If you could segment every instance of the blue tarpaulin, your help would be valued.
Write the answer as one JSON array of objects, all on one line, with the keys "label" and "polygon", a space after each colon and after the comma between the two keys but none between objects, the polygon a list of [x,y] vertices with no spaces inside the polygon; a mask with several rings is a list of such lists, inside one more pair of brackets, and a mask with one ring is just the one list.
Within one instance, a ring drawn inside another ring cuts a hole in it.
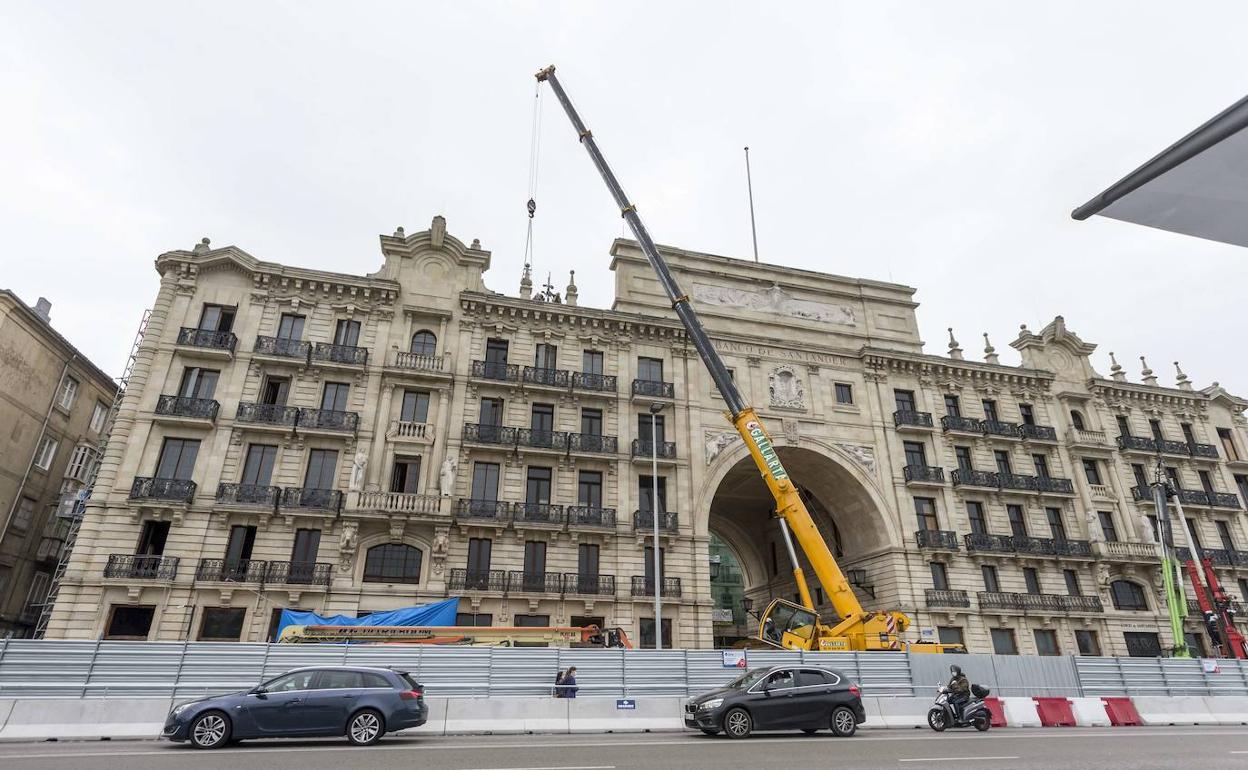
[{"label": "blue tarpaulin", "polygon": [[454,626],[459,603],[458,596],[432,604],[371,613],[364,617],[356,618],[343,615],[323,616],[310,611],[283,609],[277,633],[278,640],[283,630],[291,625],[362,626]]}]

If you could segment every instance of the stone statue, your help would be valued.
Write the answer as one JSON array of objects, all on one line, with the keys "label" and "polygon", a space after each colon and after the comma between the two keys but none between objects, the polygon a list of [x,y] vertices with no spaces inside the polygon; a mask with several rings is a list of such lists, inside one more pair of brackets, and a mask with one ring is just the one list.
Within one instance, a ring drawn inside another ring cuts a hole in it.
[{"label": "stone statue", "polygon": [[445,557],[448,551],[449,543],[447,533],[443,530],[439,530],[436,534],[432,546],[432,555],[436,558]]},{"label": "stone statue", "polygon": [[358,523],[348,521],[343,523],[339,546],[339,562],[340,570],[344,572],[350,572],[353,562],[356,548],[358,529]]},{"label": "stone statue", "polygon": [[452,455],[447,457],[442,463],[440,471],[440,492],[443,497],[449,497],[453,495],[454,489],[455,478],[458,465],[458,458]]},{"label": "stone statue", "polygon": [[353,459],[352,463],[349,490],[358,492],[364,490],[364,472],[368,462],[367,454],[361,449],[356,454]]}]

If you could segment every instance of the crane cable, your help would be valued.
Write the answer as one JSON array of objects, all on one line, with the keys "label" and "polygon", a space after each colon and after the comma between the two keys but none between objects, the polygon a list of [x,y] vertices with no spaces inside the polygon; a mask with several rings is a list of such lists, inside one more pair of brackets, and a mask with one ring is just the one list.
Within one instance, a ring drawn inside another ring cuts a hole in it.
[{"label": "crane cable", "polygon": [[535,86],[530,147],[530,161],[528,183],[528,191],[529,197],[526,205],[528,216],[528,221],[524,255],[525,275],[529,272],[534,251],[533,224],[537,205],[535,199],[537,191],[537,185],[540,154],[541,124],[541,85],[539,81]]}]

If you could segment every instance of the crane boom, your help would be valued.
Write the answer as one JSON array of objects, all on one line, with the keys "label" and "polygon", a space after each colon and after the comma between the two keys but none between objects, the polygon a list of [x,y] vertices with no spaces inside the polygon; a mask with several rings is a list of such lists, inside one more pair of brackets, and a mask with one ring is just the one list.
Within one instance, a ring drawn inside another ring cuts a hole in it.
[{"label": "crane boom", "polygon": [[537,81],[548,83],[564,110],[658,278],[710,375],[728,407],[734,426],[739,433],[774,499],[794,564],[794,572],[803,604],[808,610],[814,608],[787,535],[790,530],[809,560],[833,607],[842,619],[835,628],[850,637],[870,636],[862,630],[869,619],[876,618],[881,633],[889,636],[884,645],[879,644],[880,638],[862,643],[872,647],[897,648],[897,635],[908,626],[909,620],[903,613],[873,613],[864,611],[804,504],[797,488],[789,477],[761,420],[740,394],[686,295],[680,288],[638,214],[607,163],[590,130],[586,127],[555,75],[555,68],[551,66],[537,73]]}]

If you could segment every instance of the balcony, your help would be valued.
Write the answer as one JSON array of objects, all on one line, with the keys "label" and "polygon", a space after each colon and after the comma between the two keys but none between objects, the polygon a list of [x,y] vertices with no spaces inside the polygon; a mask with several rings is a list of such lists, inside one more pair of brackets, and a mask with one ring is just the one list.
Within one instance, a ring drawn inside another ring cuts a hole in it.
[{"label": "balcony", "polygon": [[155,415],[159,416],[215,422],[219,409],[219,404],[216,400],[167,395],[160,395],[155,410]]},{"label": "balcony", "polygon": [[328,563],[311,562],[271,561],[267,563],[264,582],[269,585],[276,584],[329,586],[331,581],[332,565]]},{"label": "balcony", "polygon": [[952,415],[946,415],[941,418],[942,429],[947,432],[953,432],[974,433],[979,434],[983,432],[980,421],[976,419]]},{"label": "balcony", "polygon": [[1109,445],[1108,436],[1102,431],[1098,431],[1076,428],[1072,428],[1068,435],[1069,443],[1079,446],[1094,447],[1105,447]]},{"label": "balcony", "polygon": [[569,433],[568,438],[568,451],[575,452],[597,454],[616,454],[618,450],[618,439],[614,436],[605,436],[597,434],[579,433]]},{"label": "balcony", "polygon": [[1035,487],[1040,493],[1074,495],[1074,487],[1072,479],[1057,477],[1038,477],[1035,481]]},{"label": "balcony", "polygon": [[458,499],[456,503],[454,513],[456,518],[487,522],[505,523],[509,518],[511,507],[510,502],[484,499]]},{"label": "balcony", "polygon": [[1166,439],[1156,439],[1155,443],[1157,447],[1162,454],[1166,454],[1190,456],[1190,452],[1188,444],[1184,441],[1177,441]]},{"label": "balcony", "polygon": [[579,390],[615,393],[618,389],[618,381],[616,376],[591,373],[576,372],[572,374],[572,388]]},{"label": "balcony", "polygon": [[[1195,620],[1203,617],[1203,612],[1197,599],[1186,599],[1189,618],[1189,620]],[[1236,614],[1237,618],[1243,616],[1245,609],[1243,603],[1232,599],[1228,600],[1229,608]]]},{"label": "balcony", "polygon": [[105,578],[173,581],[176,577],[179,561],[178,557],[154,555],[110,554],[104,573]]},{"label": "balcony", "polygon": [[893,413],[895,427],[899,429],[910,428],[918,428],[929,429],[933,428],[933,421],[931,413],[923,412],[898,410]]},{"label": "balcony", "polygon": [[564,573],[563,592],[569,594],[603,596],[614,596],[616,592],[615,575],[604,575],[569,573]]},{"label": "balcony", "polygon": [[293,429],[298,421],[298,408],[277,404],[245,402],[240,402],[237,409],[236,422],[241,423],[285,429]]},{"label": "balcony", "polygon": [[261,583],[266,582],[267,562],[259,560],[248,560],[200,559],[196,571],[196,581],[218,582]]},{"label": "balcony", "polygon": [[917,547],[921,549],[947,550],[958,551],[959,546],[956,532],[949,531],[921,529],[915,532]]},{"label": "balcony", "polygon": [[380,511],[391,513],[423,514],[430,515],[440,513],[440,498],[433,495],[397,492],[363,491],[356,494],[356,505],[357,509]]},{"label": "balcony", "polygon": [[970,603],[968,592],[964,590],[932,589],[925,589],[926,606],[930,608],[970,608]]},{"label": "balcony", "polygon": [[182,326],[179,330],[176,343],[178,346],[192,348],[228,357],[233,355],[237,341],[236,335],[231,332],[210,330]]},{"label": "balcony", "polygon": [[516,525],[525,524],[531,524],[562,527],[564,522],[564,509],[562,505],[536,502],[523,502],[513,504],[513,521]]},{"label": "balcony", "polygon": [[518,365],[501,362],[474,360],[471,364],[471,374],[473,378],[505,382],[518,382],[520,378],[520,369]]},{"label": "balcony", "polygon": [[909,484],[942,484],[946,481],[943,467],[919,465],[908,465],[903,468],[903,474],[905,482]]},{"label": "balcony", "polygon": [[1015,593],[982,591],[977,593],[980,610],[1003,609],[1022,610],[1023,606],[1022,594]]},{"label": "balcony", "polygon": [[674,399],[674,383],[650,380],[636,379],[632,380],[631,394],[633,397]]},{"label": "balcony", "polygon": [[1157,452],[1156,442],[1150,438],[1139,437],[1128,435],[1121,435],[1117,437],[1117,443],[1120,450],[1125,451],[1132,451],[1153,454]]},{"label": "balcony", "polygon": [[368,362],[369,350],[362,347],[319,342],[314,344],[311,354],[311,361],[316,363],[354,367],[366,367]]},{"label": "balcony", "polygon": [[1210,504],[1209,497],[1207,493],[1202,490],[1194,490],[1182,488],[1175,489],[1175,495],[1181,504],[1190,505],[1206,506]]},{"label": "balcony", "polygon": [[1225,549],[1210,549],[1206,548],[1201,550],[1202,557],[1209,559],[1212,564],[1218,566],[1233,566],[1234,562],[1233,551]]},{"label": "balcony", "polygon": [[1104,609],[1101,598],[1094,596],[1059,596],[1062,609],[1068,612],[1085,613],[1103,613]]},{"label": "balcony", "polygon": [[1113,501],[1115,497],[1110,487],[1106,485],[1094,484],[1088,484],[1091,497],[1098,500]]},{"label": "balcony", "polygon": [[968,486],[995,488],[999,488],[998,475],[994,472],[989,472],[971,469],[964,469],[960,468],[952,471],[951,476],[953,487]]},{"label": "balcony", "polygon": [[387,438],[393,441],[404,442],[429,442],[434,440],[435,434],[435,427],[433,423],[397,420],[392,422],[386,434]]},{"label": "balcony", "polygon": [[1191,442],[1187,444],[1189,455],[1196,458],[1217,460],[1220,456],[1217,447],[1214,445]]},{"label": "balcony", "polygon": [[1067,597],[1056,595],[1024,593],[1019,595],[1021,605],[1024,610],[1038,610],[1047,613],[1064,610],[1064,606],[1062,600]]},{"label": "balcony", "polygon": [[1238,509],[1243,508],[1238,495],[1232,493],[1208,492],[1209,504],[1215,507]]},{"label": "balcony", "polygon": [[1102,542],[1094,544],[1094,551],[1101,560],[1120,562],[1144,562],[1155,563],[1160,561],[1158,545],[1154,543],[1143,543],[1116,541]]},{"label": "balcony", "polygon": [[262,336],[257,336],[252,352],[257,355],[285,358],[297,359],[306,363],[310,361],[312,349],[311,343],[303,340]]},{"label": "balcony", "polygon": [[[634,439],[631,445],[631,454],[633,458],[647,459],[655,456],[653,449],[654,446],[650,440]],[[657,458],[661,460],[671,460],[676,458],[676,446],[675,442],[660,441],[658,444]]]},{"label": "balcony", "polygon": [[1022,555],[1039,556],[1050,556],[1055,554],[1054,541],[1049,538],[1039,538],[1026,535],[1012,535],[1011,541],[1014,551]]},{"label": "balcony", "polygon": [[1020,426],[1014,423],[992,420],[983,420],[981,423],[982,432],[986,435],[1010,438],[1020,438]]},{"label": "balcony", "polygon": [[588,527],[610,529],[616,529],[616,509],[587,506],[571,506],[566,509],[567,522],[570,527]]},{"label": "balcony", "polygon": [[998,472],[997,475],[1000,488],[1004,489],[1024,491],[1037,491],[1038,487],[1038,478],[1033,476],[1008,472]]},{"label": "balcony", "polygon": [[498,593],[505,593],[507,589],[507,573],[502,570],[471,570],[459,568],[449,570],[447,585],[448,592],[463,591],[482,591]]},{"label": "balcony", "polygon": [[[632,576],[631,583],[631,596],[655,596],[655,581],[653,577],[641,576]],[[662,577],[662,596],[680,598],[681,594],[681,579],[677,577]]]},{"label": "balcony", "polygon": [[[654,525],[654,514],[649,511],[634,511],[633,524],[633,530],[641,532],[652,532]],[[674,533],[678,531],[678,514],[673,512],[660,512],[658,524],[661,532]]]},{"label": "balcony", "polygon": [[1014,546],[1011,536],[971,533],[964,536],[965,545],[968,552],[1014,553]]},{"label": "balcony", "polygon": [[295,488],[283,488],[280,503],[280,508],[311,509],[341,512],[344,494],[339,490],[295,487]]},{"label": "balcony", "polygon": [[521,428],[516,430],[516,444],[523,447],[552,450],[566,453],[568,446],[568,432],[543,429]]},{"label": "balcony", "polygon": [[1018,434],[1024,439],[1032,441],[1038,441],[1057,442],[1057,436],[1055,428],[1048,426],[1037,425],[1025,423],[1017,426]]},{"label": "balcony", "polygon": [[1093,558],[1093,553],[1090,541],[1059,538],[1054,538],[1053,543],[1054,552],[1058,556],[1062,557]]},{"label": "balcony", "polygon": [[465,423],[463,430],[463,441],[484,444],[514,446],[516,442],[516,428],[492,424]]},{"label": "balcony", "polygon": [[309,408],[299,408],[296,423],[297,428],[305,431],[312,430],[355,433],[358,429],[359,421],[359,416],[356,412]]},{"label": "balcony", "polygon": [[522,571],[510,571],[508,575],[507,588],[508,593],[528,593],[559,594],[563,593],[563,577],[561,573],[555,572],[529,573]]},{"label": "balcony", "polygon": [[1131,486],[1132,499],[1137,502],[1154,503],[1153,488],[1149,486]]},{"label": "balcony", "polygon": [[443,372],[446,368],[444,356],[429,355],[398,351],[395,357],[395,368],[437,373]]},{"label": "balcony", "polygon": [[282,491],[279,487],[273,486],[249,485],[223,482],[218,485],[215,499],[218,504],[226,505],[257,506],[271,509],[276,508],[281,496]]},{"label": "balcony", "polygon": [[567,370],[525,366],[522,371],[522,381],[527,384],[564,389],[569,388],[571,381],[571,372]]},{"label": "balcony", "polygon": [[189,503],[196,493],[197,486],[194,481],[183,479],[157,478],[146,477],[135,477],[129,496],[130,500],[159,500]]}]

